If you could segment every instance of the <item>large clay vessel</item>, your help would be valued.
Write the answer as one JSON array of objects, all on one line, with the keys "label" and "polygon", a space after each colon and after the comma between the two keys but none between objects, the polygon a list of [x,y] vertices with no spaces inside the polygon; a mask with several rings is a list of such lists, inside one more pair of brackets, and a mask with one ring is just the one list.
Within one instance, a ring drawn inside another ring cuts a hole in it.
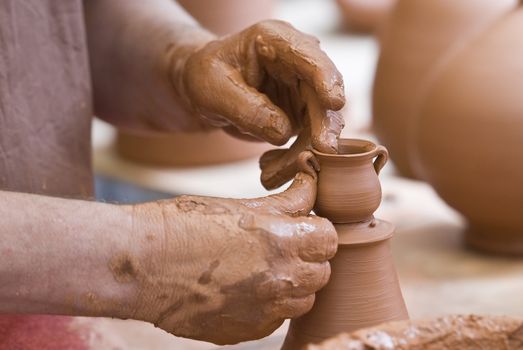
[{"label": "large clay vessel", "polygon": [[415,164],[422,178],[431,183],[442,198],[466,217],[469,223],[466,241],[471,246],[491,253],[514,254],[523,255],[523,40],[523,4],[516,9],[502,17],[478,38],[472,42],[448,63],[431,86],[420,108],[419,124],[416,129],[416,149]]},{"label": "large clay vessel", "polygon": [[399,172],[404,176],[415,177],[409,162],[409,155],[412,150],[408,142],[411,132],[412,122],[417,116],[416,112],[419,100],[440,65],[474,38],[481,34],[496,20],[515,6],[517,0],[398,0],[381,33],[381,50],[373,90],[373,107],[374,129],[381,143],[387,147]]},{"label": "large clay vessel", "polygon": [[[265,143],[244,141],[233,137],[220,130],[204,132],[182,133],[184,132],[152,135],[137,134],[119,130],[116,145],[120,155],[130,160],[158,166],[196,166],[222,163],[240,160],[260,155],[270,147]],[[222,35],[241,30],[248,26],[264,19],[270,18],[273,10],[274,0],[255,0],[251,1],[237,0],[178,0],[180,4],[206,28],[217,34]]]},{"label": "large clay vessel", "polygon": [[363,32],[376,32],[383,23],[390,12],[396,1],[397,0],[336,0],[342,14],[345,26],[351,30]]},{"label": "large clay vessel", "polygon": [[306,344],[319,342],[342,332],[351,332],[361,328],[377,325],[384,322],[408,319],[408,314],[401,292],[390,248],[390,241],[395,227],[388,222],[375,219],[372,215],[381,200],[381,190],[378,180],[377,174],[387,160],[387,150],[368,141],[358,140],[339,140],[339,154],[327,155],[313,150],[315,157],[319,164],[318,188],[315,211],[332,221],[338,234],[338,252],[331,262],[331,276],[328,284],[316,294],[315,302],[311,311],[303,316],[292,320],[282,350],[301,350]]}]

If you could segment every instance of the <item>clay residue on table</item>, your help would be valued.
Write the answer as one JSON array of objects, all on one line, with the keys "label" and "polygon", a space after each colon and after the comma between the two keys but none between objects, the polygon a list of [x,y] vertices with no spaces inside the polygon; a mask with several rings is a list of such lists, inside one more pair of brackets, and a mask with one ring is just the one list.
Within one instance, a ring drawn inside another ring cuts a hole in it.
[{"label": "clay residue on table", "polygon": [[437,350],[448,349],[471,350],[481,349],[498,350],[510,350],[523,349],[523,318],[515,318],[500,316],[453,315],[430,320],[393,322],[373,328],[364,329],[350,334],[343,334],[317,345],[309,345],[306,350],[385,350],[389,349],[404,350]]}]

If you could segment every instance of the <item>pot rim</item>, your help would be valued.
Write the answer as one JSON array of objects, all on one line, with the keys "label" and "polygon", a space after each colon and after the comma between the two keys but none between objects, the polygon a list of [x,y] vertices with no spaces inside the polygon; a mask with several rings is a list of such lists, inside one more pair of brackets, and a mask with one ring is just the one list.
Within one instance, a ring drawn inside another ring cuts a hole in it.
[{"label": "pot rim", "polygon": [[376,156],[375,153],[378,148],[377,144],[369,140],[362,139],[356,138],[340,138],[338,141],[338,147],[342,145],[346,146],[350,145],[361,146],[369,145],[373,148],[368,151],[357,153],[342,154],[336,153],[325,153],[317,150],[313,148],[312,151],[314,154],[319,156],[333,159],[350,158],[359,158],[369,156],[373,156],[372,157]]}]

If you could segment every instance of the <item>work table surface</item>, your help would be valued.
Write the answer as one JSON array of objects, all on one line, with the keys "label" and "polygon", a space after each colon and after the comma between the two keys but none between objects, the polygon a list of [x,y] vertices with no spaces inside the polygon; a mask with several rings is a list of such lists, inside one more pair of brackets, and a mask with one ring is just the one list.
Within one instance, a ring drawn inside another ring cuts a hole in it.
[{"label": "work table surface", "polygon": [[[393,252],[405,300],[412,318],[431,317],[451,313],[463,313],[523,315],[523,260],[486,256],[468,251],[462,246],[462,235],[466,227],[461,217],[444,203],[427,184],[397,177],[390,165],[382,176],[383,202],[375,216],[393,222],[397,228],[392,244]],[[319,37],[323,48],[343,73],[350,107],[344,112],[348,124],[343,136],[372,137],[370,123],[370,93],[378,49],[377,43],[372,37],[343,33],[336,28],[338,17],[334,2],[314,0],[288,0],[278,2],[276,17],[288,20],[298,28]],[[226,165],[186,169],[162,169],[147,167],[122,160],[116,155],[112,146],[114,130],[98,120],[94,125],[94,166],[97,173],[153,189],[176,194],[195,194],[228,197],[253,197],[268,194],[259,183],[259,171],[256,159]],[[172,337],[148,324],[132,321],[107,320],[100,320],[100,328],[127,349],[214,349],[215,345]],[[286,330],[287,323],[271,336],[262,340],[240,344],[228,349],[278,349]]]}]

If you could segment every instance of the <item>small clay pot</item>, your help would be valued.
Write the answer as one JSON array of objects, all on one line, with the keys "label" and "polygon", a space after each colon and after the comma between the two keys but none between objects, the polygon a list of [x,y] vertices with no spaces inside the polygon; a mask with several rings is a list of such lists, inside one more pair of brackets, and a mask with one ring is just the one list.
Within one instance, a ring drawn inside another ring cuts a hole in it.
[{"label": "small clay pot", "polygon": [[317,197],[314,210],[317,215],[327,218],[335,223],[352,223],[361,222],[369,219],[378,207],[381,201],[381,187],[377,176],[388,159],[388,153],[386,148],[365,140],[349,139],[340,139],[338,145],[338,154],[328,154],[313,150],[320,166],[320,171],[318,175],[318,184]]},{"label": "small clay pot", "polygon": [[357,350],[369,349],[436,350],[448,349],[471,350],[483,349],[498,350],[521,349],[523,345],[523,318],[499,316],[455,315],[447,315],[436,319],[390,322],[376,327],[363,329],[350,334],[344,333],[325,341],[320,344],[307,346],[306,350]]},{"label": "small clay pot", "polygon": [[[402,175],[415,178],[410,159],[415,146],[411,142],[413,124],[418,117],[419,104],[426,90],[431,84],[439,68],[457,52],[482,33],[493,23],[514,8],[517,0],[399,0],[385,22],[380,37],[381,50],[373,90],[373,127],[380,142],[389,149],[393,162]],[[452,121],[444,126],[452,129]]]}]

